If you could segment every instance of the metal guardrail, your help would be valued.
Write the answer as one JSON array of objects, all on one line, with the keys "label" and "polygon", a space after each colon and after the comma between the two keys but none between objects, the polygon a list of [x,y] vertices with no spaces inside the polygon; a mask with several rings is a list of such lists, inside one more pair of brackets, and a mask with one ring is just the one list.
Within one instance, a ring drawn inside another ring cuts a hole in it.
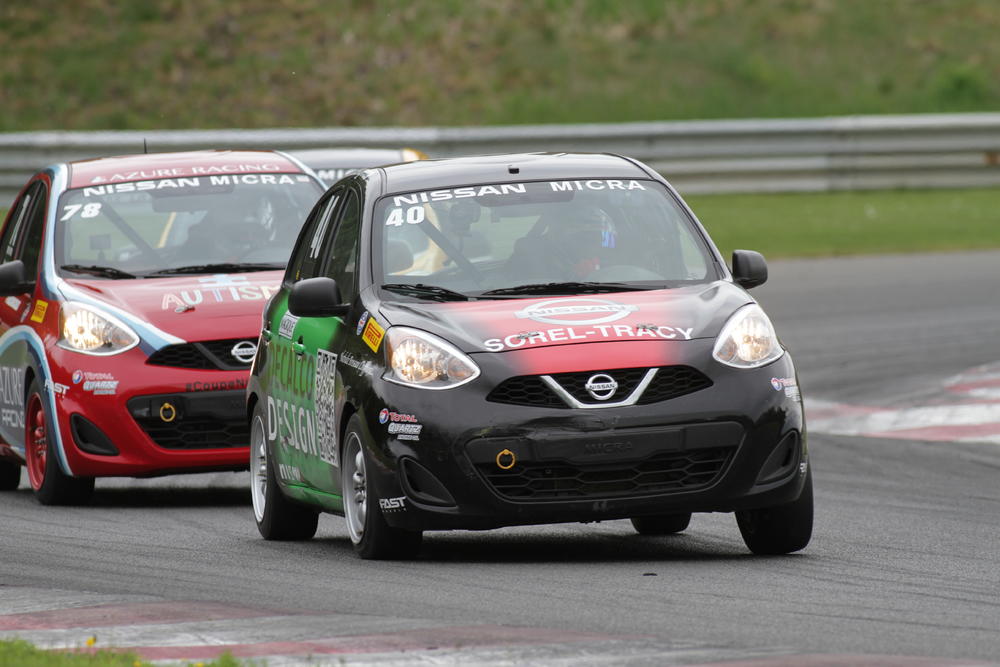
[{"label": "metal guardrail", "polygon": [[912,188],[984,187],[1000,185],[1000,113],[858,116],[801,119],[693,121],[602,124],[502,126],[458,128],[366,128],[14,133],[0,134],[0,207],[7,204],[32,172],[51,162],[142,152],[144,140],[151,152],[213,148],[264,148],[293,149],[347,147],[414,147],[434,157],[512,152],[557,151],[613,152],[636,157],[659,171],[683,193],[769,192]]}]

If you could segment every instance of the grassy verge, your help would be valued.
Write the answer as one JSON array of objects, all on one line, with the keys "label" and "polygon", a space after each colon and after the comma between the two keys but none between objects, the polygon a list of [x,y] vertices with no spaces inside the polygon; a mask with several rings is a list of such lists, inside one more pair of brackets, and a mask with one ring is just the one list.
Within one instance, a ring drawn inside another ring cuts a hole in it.
[{"label": "grassy verge", "polygon": [[996,110],[999,104],[1000,4],[992,0],[597,0],[364,0],[320,1],[226,0],[118,2],[111,0],[0,2],[0,131],[370,125],[462,125],[582,122]]},{"label": "grassy verge", "polygon": [[736,248],[755,249],[770,258],[943,251],[1000,248],[1000,191],[989,189],[968,190],[888,191],[831,193],[691,196],[686,198],[726,257]]},{"label": "grassy verge", "polygon": [[[107,650],[99,650],[93,653],[75,652],[57,652],[40,649],[25,641],[19,640],[0,640],[0,665],[9,665],[13,667],[151,667],[151,663],[146,662],[134,654]],[[186,664],[194,667],[239,667],[242,663],[228,655],[224,655],[218,659],[206,662],[190,662]]]}]

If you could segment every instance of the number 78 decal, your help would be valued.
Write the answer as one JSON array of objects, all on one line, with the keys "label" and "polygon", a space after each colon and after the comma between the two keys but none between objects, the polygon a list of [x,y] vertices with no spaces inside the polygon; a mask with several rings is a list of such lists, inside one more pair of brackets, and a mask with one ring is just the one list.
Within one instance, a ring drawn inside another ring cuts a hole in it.
[{"label": "number 78 decal", "polygon": [[64,213],[59,221],[67,221],[71,219],[79,213],[81,218],[93,218],[99,216],[102,205],[101,203],[93,202],[85,205],[81,204],[76,204],[66,205],[63,209]]}]

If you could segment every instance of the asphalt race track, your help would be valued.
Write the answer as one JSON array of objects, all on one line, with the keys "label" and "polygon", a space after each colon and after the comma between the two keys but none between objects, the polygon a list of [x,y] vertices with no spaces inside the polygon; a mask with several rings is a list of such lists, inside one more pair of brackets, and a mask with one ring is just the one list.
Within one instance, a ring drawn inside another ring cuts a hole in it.
[{"label": "asphalt race track", "polygon": [[0,637],[20,636],[45,646],[81,646],[94,635],[98,646],[137,647],[149,659],[199,660],[230,650],[237,656],[265,658],[268,664],[554,664],[923,665],[1000,663],[1000,251],[943,255],[772,262],[770,282],[756,291],[797,361],[809,420],[817,509],[813,543],[799,555],[764,558],[748,554],[731,515],[696,515],[688,531],[676,537],[640,538],[627,522],[429,534],[418,562],[366,563],[354,558],[341,518],[323,518],[317,539],[306,543],[264,543],[253,524],[245,474],[99,482],[95,505],[87,508],[54,509],[38,506],[25,487],[0,499]]}]

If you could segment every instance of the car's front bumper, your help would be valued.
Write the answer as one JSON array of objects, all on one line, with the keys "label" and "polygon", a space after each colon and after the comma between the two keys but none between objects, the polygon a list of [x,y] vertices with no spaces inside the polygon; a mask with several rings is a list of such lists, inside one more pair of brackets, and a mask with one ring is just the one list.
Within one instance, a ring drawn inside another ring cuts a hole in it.
[{"label": "car's front bumper", "polygon": [[[437,392],[379,383],[380,403],[368,409],[363,419],[374,447],[375,466],[369,473],[381,500],[405,498],[403,502],[384,502],[382,511],[391,525],[411,529],[489,528],[508,525],[602,520],[684,512],[729,511],[787,503],[799,497],[809,465],[802,408],[791,358],[787,355],[761,369],[739,370],[713,364],[705,370],[713,385],[686,395],[651,404],[586,410],[515,406],[484,400],[495,382],[470,383],[453,391]],[[484,368],[484,377],[497,377],[501,369]],[[380,418],[384,406],[390,416]]]}]

